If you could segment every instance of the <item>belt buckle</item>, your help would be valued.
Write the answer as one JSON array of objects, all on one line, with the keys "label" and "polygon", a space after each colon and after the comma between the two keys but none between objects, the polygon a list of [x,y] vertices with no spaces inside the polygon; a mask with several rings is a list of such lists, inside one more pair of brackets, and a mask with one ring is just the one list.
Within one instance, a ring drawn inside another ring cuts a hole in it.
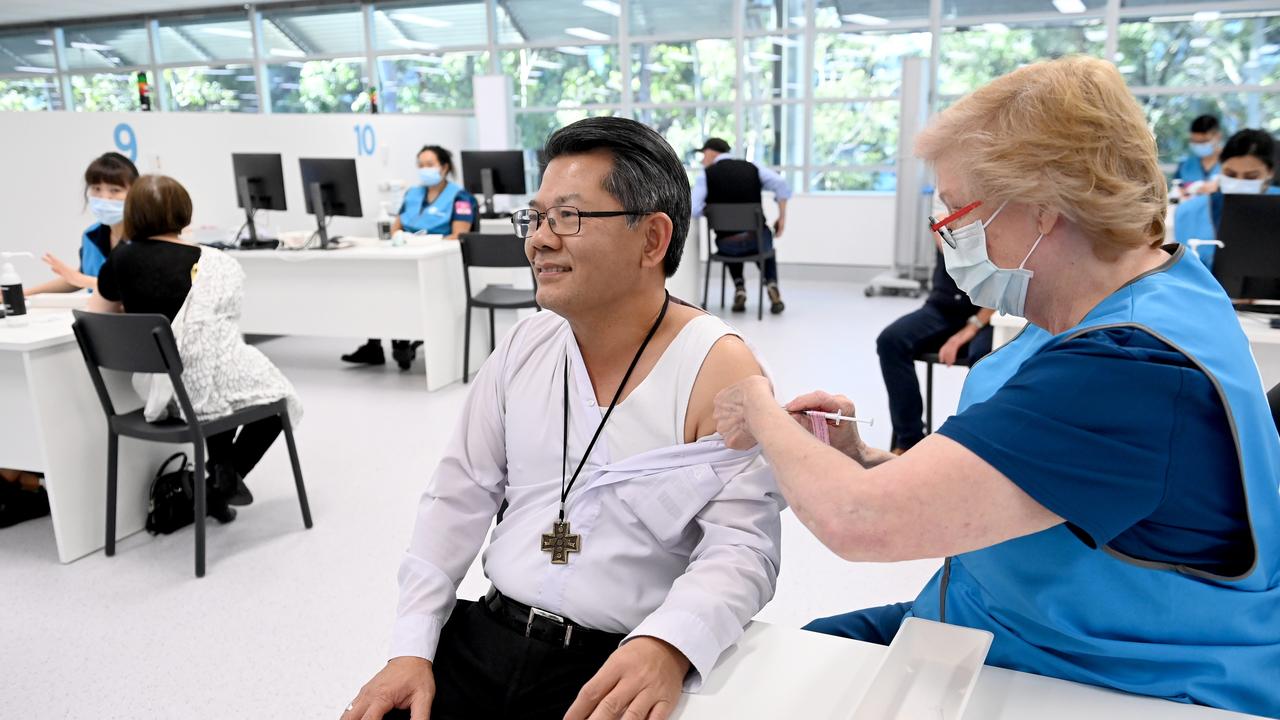
[{"label": "belt buckle", "polygon": [[541,617],[565,628],[565,633],[563,643],[566,649],[569,645],[573,627],[564,617],[535,607],[530,607],[526,628],[525,638],[531,637],[532,627],[535,619]]}]

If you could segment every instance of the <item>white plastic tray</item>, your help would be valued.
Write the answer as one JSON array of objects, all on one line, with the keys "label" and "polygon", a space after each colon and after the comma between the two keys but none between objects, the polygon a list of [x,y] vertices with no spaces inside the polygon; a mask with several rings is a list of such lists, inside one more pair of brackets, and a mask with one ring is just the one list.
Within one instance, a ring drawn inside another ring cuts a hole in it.
[{"label": "white plastic tray", "polygon": [[899,629],[870,686],[849,720],[961,720],[993,639],[990,632],[908,617]]}]

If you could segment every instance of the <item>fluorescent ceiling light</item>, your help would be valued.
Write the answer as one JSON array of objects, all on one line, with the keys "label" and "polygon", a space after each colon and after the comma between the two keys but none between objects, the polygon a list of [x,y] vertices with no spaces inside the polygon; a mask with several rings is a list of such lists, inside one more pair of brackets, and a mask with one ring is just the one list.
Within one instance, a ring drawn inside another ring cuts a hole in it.
[{"label": "fluorescent ceiling light", "polygon": [[978,26],[987,31],[996,34],[1007,34],[1010,30],[1008,26],[1002,23],[985,23]]},{"label": "fluorescent ceiling light", "polygon": [[55,72],[54,68],[31,66],[14,66],[14,70],[18,72],[49,74],[51,74]]},{"label": "fluorescent ceiling light", "polygon": [[841,16],[843,20],[850,23],[862,25],[875,26],[888,24],[889,20],[885,18],[861,13],[856,13]]},{"label": "fluorescent ceiling light", "polygon": [[1084,31],[1085,38],[1091,42],[1104,42],[1108,33],[1104,27],[1087,27]]},{"label": "fluorescent ceiling light", "polygon": [[[217,68],[207,67],[202,70],[203,74],[212,75],[229,75],[234,74],[236,70],[229,68]],[[254,78],[251,74],[250,78]]]},{"label": "fluorescent ceiling light", "polygon": [[1218,11],[1200,11],[1195,13],[1192,17],[1193,22],[1211,22],[1217,20],[1221,17],[1221,13]]},{"label": "fluorescent ceiling light", "polygon": [[1197,49],[1202,49],[1208,47],[1212,44],[1212,39],[1208,37],[1198,37],[1192,38],[1189,42],[1190,47]]},{"label": "fluorescent ceiling light", "polygon": [[209,27],[201,29],[207,34],[234,38],[243,39],[252,39],[252,32],[247,30],[242,30],[230,28],[214,27]]},{"label": "fluorescent ceiling light", "polygon": [[76,41],[73,41],[68,44],[74,48],[85,50],[100,51],[107,51],[112,49],[110,45]]},{"label": "fluorescent ceiling light", "polygon": [[269,52],[270,55],[281,57],[291,57],[296,58],[305,57],[306,53],[300,50],[296,50],[283,48],[272,48]]},{"label": "fluorescent ceiling light", "polygon": [[1053,0],[1053,5],[1060,13],[1067,14],[1084,13],[1087,9],[1082,0]]},{"label": "fluorescent ceiling light", "polygon": [[611,0],[583,0],[583,6],[616,17],[621,16],[621,8],[620,4]]},{"label": "fluorescent ceiling light", "polygon": [[655,63],[648,63],[643,66],[644,68],[652,73],[661,74],[665,74],[671,72],[671,69],[665,66]]},{"label": "fluorescent ceiling light", "polygon": [[1118,68],[1119,72],[1123,74],[1131,74],[1137,71],[1137,67],[1133,65],[1125,65]]},{"label": "fluorescent ceiling light", "polygon": [[535,67],[544,69],[557,70],[563,69],[564,65],[561,63],[540,58],[533,61],[529,64]]},{"label": "fluorescent ceiling light", "polygon": [[766,61],[781,61],[782,56],[772,53],[760,51],[750,53],[750,56],[755,59]]},{"label": "fluorescent ceiling light", "polygon": [[565,54],[579,56],[585,56],[588,54],[588,50],[582,47],[570,46],[560,46],[555,48],[559,52]]},{"label": "fluorescent ceiling light", "polygon": [[241,76],[237,76],[235,79],[240,82],[253,82],[257,79],[252,75],[243,75]]},{"label": "fluorescent ceiling light", "polygon": [[790,23],[798,27],[804,27],[806,23],[806,18],[802,15],[800,16],[794,16],[789,19]]},{"label": "fluorescent ceiling light", "polygon": [[397,12],[389,15],[391,19],[398,21],[436,29],[440,29],[449,27],[453,24],[447,21],[406,12]]},{"label": "fluorescent ceiling light", "polygon": [[298,62],[290,62],[286,63],[286,66],[299,69],[306,67],[306,63],[302,62]]},{"label": "fluorescent ceiling light", "polygon": [[665,59],[673,62],[688,63],[693,63],[696,59],[693,55],[682,52],[673,52],[665,54]]},{"label": "fluorescent ceiling light", "polygon": [[392,41],[394,45],[405,48],[423,50],[434,50],[439,48],[438,44],[413,40],[406,38],[397,38]]},{"label": "fluorescent ceiling light", "polygon": [[571,27],[564,30],[565,34],[583,39],[595,41],[606,41],[611,39],[610,35],[583,27]]},{"label": "fluorescent ceiling light", "polygon": [[36,39],[34,44],[45,46],[52,46],[53,42],[51,39],[43,38],[41,39]]}]

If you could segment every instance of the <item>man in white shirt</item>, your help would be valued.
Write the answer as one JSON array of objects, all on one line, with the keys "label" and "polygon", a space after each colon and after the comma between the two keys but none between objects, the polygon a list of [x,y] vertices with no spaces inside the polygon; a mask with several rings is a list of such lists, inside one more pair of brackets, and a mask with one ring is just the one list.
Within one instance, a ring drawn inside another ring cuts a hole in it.
[{"label": "man in white shirt", "polygon": [[[400,570],[400,597],[389,662],[357,695],[342,720],[488,718],[667,718],[685,686],[695,689],[749,620],[774,594],[780,554],[780,501],[770,472],[756,451],[729,451],[715,433],[714,398],[721,389],[762,370],[749,349],[722,321],[668,297],[663,284],[677,269],[690,222],[688,177],[673,150],[654,130],[631,120],[599,116],[566,126],[548,139],[543,183],[530,208],[512,217],[538,279],[537,301],[547,310],[519,323],[479,371],[455,435],[419,505],[417,524]],[[455,593],[497,514],[483,566],[494,587],[478,602],[458,601]]]}]

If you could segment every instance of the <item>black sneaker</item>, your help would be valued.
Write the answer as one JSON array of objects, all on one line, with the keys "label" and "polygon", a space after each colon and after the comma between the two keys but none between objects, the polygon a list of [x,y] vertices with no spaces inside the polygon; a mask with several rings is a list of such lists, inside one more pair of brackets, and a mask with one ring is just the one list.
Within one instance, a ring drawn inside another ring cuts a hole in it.
[{"label": "black sneaker", "polygon": [[402,371],[406,371],[410,369],[416,357],[416,348],[422,343],[405,340],[392,340],[392,354],[399,367]]},{"label": "black sneaker", "polygon": [[22,489],[18,484],[0,481],[0,486],[9,486],[0,491],[0,528],[7,528],[25,521],[45,516],[50,513],[47,491],[43,486],[34,491]]},{"label": "black sneaker", "polygon": [[779,289],[776,284],[771,283],[766,288],[771,304],[770,310],[771,314],[781,314],[785,309],[785,305],[781,298]]},{"label": "black sneaker", "polygon": [[238,506],[245,506],[251,504],[254,499],[252,494],[244,482],[243,477],[231,465],[219,464],[212,467],[212,487],[215,493],[229,505]]},{"label": "black sneaker", "polygon": [[349,354],[344,355],[340,358],[346,362],[358,364],[379,365],[383,365],[386,361],[384,351],[380,340],[371,339],[355,351]]},{"label": "black sneaker", "polygon": [[732,312],[739,313],[745,312],[746,309],[747,295],[745,287],[735,287],[734,298],[732,308]]},{"label": "black sneaker", "polygon": [[226,524],[235,520],[237,514],[235,509],[229,506],[226,495],[219,489],[218,482],[226,479],[217,476],[216,472],[209,475],[206,480],[206,505],[207,515],[216,519],[222,524]]}]

